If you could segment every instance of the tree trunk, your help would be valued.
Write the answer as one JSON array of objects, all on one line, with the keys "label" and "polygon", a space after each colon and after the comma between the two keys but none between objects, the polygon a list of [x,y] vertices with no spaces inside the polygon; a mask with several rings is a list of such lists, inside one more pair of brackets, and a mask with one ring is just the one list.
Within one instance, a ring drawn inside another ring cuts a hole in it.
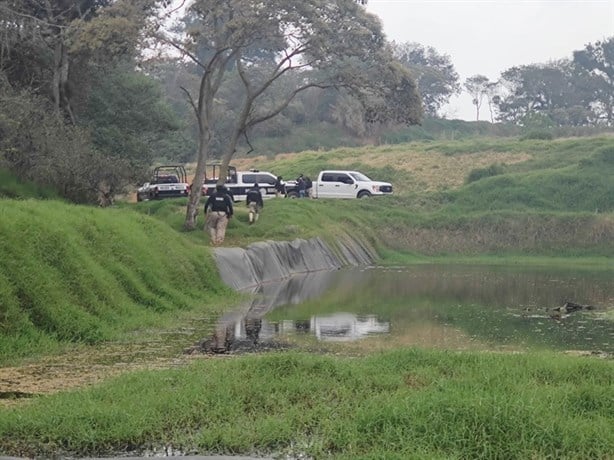
[{"label": "tree trunk", "polygon": [[68,92],[69,62],[68,50],[65,44],[62,31],[58,37],[54,49],[54,60],[52,89],[55,113],[58,117],[62,115],[62,110],[66,111],[73,125],[77,124],[71,106]]},{"label": "tree trunk", "polygon": [[60,117],[61,100],[60,89],[61,83],[62,51],[63,45],[61,39],[58,38],[58,40],[54,48],[54,64],[53,71],[52,90],[54,106],[54,110],[56,114],[56,116]]},{"label": "tree trunk", "polygon": [[191,186],[186,213],[186,218],[184,224],[184,229],[190,231],[196,229],[197,219],[199,212],[199,205],[202,192],[202,188],[206,166],[206,162],[208,158],[209,144],[208,137],[202,134],[199,140],[199,150],[196,170],[194,178]]}]

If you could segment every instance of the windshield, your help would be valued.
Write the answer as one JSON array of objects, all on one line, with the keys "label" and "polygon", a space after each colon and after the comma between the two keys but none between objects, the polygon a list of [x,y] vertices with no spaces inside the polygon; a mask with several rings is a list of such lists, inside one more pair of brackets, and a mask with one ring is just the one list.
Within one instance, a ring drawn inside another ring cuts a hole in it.
[{"label": "windshield", "polygon": [[357,172],[353,172],[349,174],[357,181],[370,181],[372,180],[365,175],[361,173]]}]

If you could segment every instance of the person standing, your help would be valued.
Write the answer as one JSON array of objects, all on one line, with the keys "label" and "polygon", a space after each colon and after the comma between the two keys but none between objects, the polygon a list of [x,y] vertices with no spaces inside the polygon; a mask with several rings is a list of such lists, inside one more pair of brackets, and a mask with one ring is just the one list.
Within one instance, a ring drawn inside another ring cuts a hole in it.
[{"label": "person standing", "polygon": [[306,195],[307,197],[312,198],[312,191],[313,183],[310,177],[308,176],[307,175],[304,179],[305,183]]},{"label": "person standing", "polygon": [[204,210],[205,214],[205,229],[209,232],[211,239],[212,245],[219,245],[223,243],[228,222],[233,215],[233,207],[232,200],[226,189],[223,185],[217,185],[215,191],[210,195],[205,204]]},{"label": "person standing", "polygon": [[277,176],[277,178],[274,186],[276,191],[276,196],[279,197],[283,196],[285,197],[287,195],[285,182],[283,180],[282,176]]},{"label": "person standing", "polygon": [[246,196],[246,204],[248,208],[249,222],[250,225],[257,221],[259,217],[260,211],[263,207],[263,200],[261,192],[258,183],[255,183],[253,187],[248,190]]},{"label": "person standing", "polygon": [[301,174],[297,179],[297,183],[298,197],[301,198],[305,198],[306,194],[306,183],[303,174]]}]

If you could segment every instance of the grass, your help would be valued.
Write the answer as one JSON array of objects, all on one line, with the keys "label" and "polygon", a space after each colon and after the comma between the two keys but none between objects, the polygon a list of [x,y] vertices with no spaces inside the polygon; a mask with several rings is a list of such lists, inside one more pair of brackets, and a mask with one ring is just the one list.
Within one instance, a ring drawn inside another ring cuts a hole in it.
[{"label": "grass", "polygon": [[70,205],[57,201],[26,201],[0,200],[0,299],[0,362],[5,362],[77,342],[92,344],[115,338],[132,330],[154,326],[163,318],[175,315],[179,312],[204,306],[210,309],[225,296],[232,296],[227,288],[220,283],[213,259],[206,248],[182,237],[166,224],[156,219],[129,211],[113,209],[104,210]]},{"label": "grass", "polygon": [[39,186],[29,182],[25,182],[18,179],[12,174],[4,170],[0,169],[0,198],[18,198],[23,199],[27,198],[48,199],[57,198],[58,194],[51,188]]},{"label": "grass", "polygon": [[39,399],[24,407],[2,410],[0,422],[0,452],[30,456],[73,455],[108,455],[130,447],[159,449],[170,446],[185,453],[251,454],[269,453],[320,458],[607,458],[614,449],[612,363],[546,353],[516,355],[481,353],[453,353],[412,349],[380,353],[360,358],[290,352],[230,360],[206,359],[181,369],[133,373],[85,390]]},{"label": "grass", "polygon": [[[204,359],[173,369],[131,372],[90,387],[36,398],[15,406],[0,408],[0,453],[31,457],[111,455],[125,451],[170,447],[186,453],[264,453],[321,458],[607,458],[614,452],[612,361],[535,352],[523,354],[459,353],[406,349],[351,357],[338,350],[319,355],[285,352],[232,359]],[[378,248],[385,264],[466,261],[568,265],[578,270],[596,266],[611,271],[614,252],[614,205],[612,190],[614,138],[603,136],[583,139],[531,140],[476,138],[352,149],[348,148],[238,161],[240,167],[258,167],[292,178],[301,172],[313,176],[322,168],[353,168],[395,184],[396,196],[367,200],[267,200],[258,225],[248,226],[245,206],[238,202],[226,236],[227,246],[244,246],[254,241],[322,237],[332,240],[349,234],[362,236]],[[183,321],[188,314],[214,315],[237,299],[219,280],[205,233],[182,231],[186,199],[120,204],[116,208],[102,209],[70,205],[60,201],[23,199],[44,196],[29,184],[5,186],[13,191],[0,200],[0,360],[3,366],[35,361],[40,356],[61,352],[72,346],[95,348],[113,341],[128,346],[143,331],[156,332]],[[465,184],[470,171],[495,164],[498,174]]]}]

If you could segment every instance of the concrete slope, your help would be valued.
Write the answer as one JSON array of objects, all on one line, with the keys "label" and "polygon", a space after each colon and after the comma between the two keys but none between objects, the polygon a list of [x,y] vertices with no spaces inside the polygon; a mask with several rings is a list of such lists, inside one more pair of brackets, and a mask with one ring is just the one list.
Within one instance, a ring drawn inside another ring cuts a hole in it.
[{"label": "concrete slope", "polygon": [[248,291],[268,282],[283,280],[296,274],[338,269],[345,266],[365,266],[372,265],[378,258],[375,250],[365,242],[349,236],[338,240],[333,245],[329,245],[320,238],[313,238],[308,240],[298,239],[291,241],[267,241],[254,243],[245,248],[215,248],[214,253],[221,278],[229,286],[236,290]]}]

